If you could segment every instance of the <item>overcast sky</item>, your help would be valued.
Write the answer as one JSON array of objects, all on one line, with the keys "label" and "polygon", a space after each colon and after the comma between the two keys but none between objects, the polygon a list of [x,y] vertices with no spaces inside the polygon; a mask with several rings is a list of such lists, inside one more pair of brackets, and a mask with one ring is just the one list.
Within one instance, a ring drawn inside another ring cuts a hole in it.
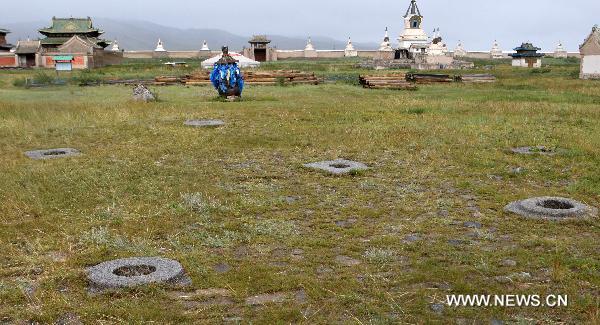
[{"label": "overcast sky", "polygon": [[[403,29],[403,17],[411,0],[226,0],[196,0],[112,0],[90,1],[54,0],[50,1],[30,0],[25,5],[19,1],[3,1],[0,24],[43,20],[50,21],[51,16],[86,16],[112,18],[123,20],[145,20],[164,25],[183,28],[215,28],[246,36],[259,33],[292,36],[323,35],[342,40],[350,36],[357,42],[380,42],[384,28],[388,26],[394,40]],[[560,39],[570,51],[576,51],[578,46],[589,33],[594,24],[600,24],[600,0],[573,0],[567,1],[545,0],[418,0],[424,19],[424,28],[429,34],[435,28],[439,27],[447,44],[453,49],[460,38],[468,50],[488,50],[496,38],[505,51],[525,41],[530,41],[546,50],[553,50]],[[223,8],[224,4],[233,5],[233,9]]]}]

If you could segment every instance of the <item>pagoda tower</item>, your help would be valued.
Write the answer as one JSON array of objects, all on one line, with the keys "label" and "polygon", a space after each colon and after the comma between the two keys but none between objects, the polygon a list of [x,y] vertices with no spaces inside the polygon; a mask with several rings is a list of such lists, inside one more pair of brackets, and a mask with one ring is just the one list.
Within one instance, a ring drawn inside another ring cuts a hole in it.
[{"label": "pagoda tower", "polygon": [[417,4],[417,0],[412,0],[408,8],[404,17],[404,24],[405,24],[403,33],[398,37],[399,45],[399,49],[410,50],[412,45],[428,45],[428,37],[426,33],[422,27],[423,18]]}]

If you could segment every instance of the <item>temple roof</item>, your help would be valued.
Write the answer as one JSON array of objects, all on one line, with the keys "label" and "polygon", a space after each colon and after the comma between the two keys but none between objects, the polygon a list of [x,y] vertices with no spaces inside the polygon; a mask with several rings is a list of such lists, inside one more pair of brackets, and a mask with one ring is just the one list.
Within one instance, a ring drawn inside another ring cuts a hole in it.
[{"label": "temple roof", "polygon": [[543,57],[544,55],[540,53],[537,53],[538,50],[541,50],[541,48],[536,47],[531,43],[522,43],[522,45],[521,46],[514,49],[517,53],[510,55],[514,58],[523,57]]},{"label": "temple roof", "polygon": [[416,2],[416,0],[411,0],[411,4],[410,4],[404,17],[406,18],[407,17],[417,15],[421,17],[422,17],[420,11]]},{"label": "temple roof", "polygon": [[268,39],[266,35],[253,35],[252,39],[248,42],[251,43],[269,43],[272,41]]},{"label": "temple roof", "polygon": [[521,46],[514,49],[516,51],[537,51],[542,49],[537,47],[536,47],[531,43],[522,43],[522,45]]},{"label": "temple roof", "polygon": [[40,41],[35,40],[37,41],[19,41],[17,44],[15,52],[17,54],[36,54],[40,46]]},{"label": "temple roof", "polygon": [[55,34],[95,34],[99,35],[104,32],[94,27],[92,21],[90,17],[84,18],[60,18],[52,17],[52,26],[45,28],[40,29],[39,32],[44,35]]},{"label": "temple roof", "polygon": [[10,30],[5,29],[1,28],[0,29],[0,34],[6,34],[10,33]]},{"label": "temple roof", "polygon": [[580,47],[580,53],[583,55],[600,55],[600,29],[597,25],[592,28],[592,31],[589,36],[585,39],[583,44]]}]

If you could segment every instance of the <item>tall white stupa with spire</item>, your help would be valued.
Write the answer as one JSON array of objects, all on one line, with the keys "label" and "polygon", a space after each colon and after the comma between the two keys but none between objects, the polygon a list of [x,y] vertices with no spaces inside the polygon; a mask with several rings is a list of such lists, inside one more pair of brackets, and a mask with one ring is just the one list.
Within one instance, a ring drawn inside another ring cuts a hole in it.
[{"label": "tall white stupa with spire", "polygon": [[307,44],[304,50],[304,57],[309,58],[314,58],[318,57],[318,54],[312,43],[312,39],[310,36],[307,41]]},{"label": "tall white stupa with spire", "polygon": [[386,26],[384,38],[382,43],[380,44],[379,51],[393,51],[393,49],[391,45],[390,39],[388,31],[388,29]]},{"label": "tall white stupa with spire", "polygon": [[348,40],[344,53],[345,57],[357,57],[358,55],[358,53],[354,47],[350,36],[348,39]]},{"label": "tall white stupa with spire", "polygon": [[402,34],[398,37],[399,45],[399,49],[410,50],[412,45],[419,45],[423,46],[428,44],[429,42],[427,34],[424,30],[422,25],[423,21],[423,17],[418,7],[416,0],[411,0],[411,2],[404,17],[404,30]]}]

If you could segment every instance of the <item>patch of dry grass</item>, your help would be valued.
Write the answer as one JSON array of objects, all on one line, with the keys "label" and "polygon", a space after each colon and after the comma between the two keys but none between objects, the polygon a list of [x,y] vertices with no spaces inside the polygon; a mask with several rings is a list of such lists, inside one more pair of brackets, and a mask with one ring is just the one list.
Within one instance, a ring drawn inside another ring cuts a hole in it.
[{"label": "patch of dry grass", "polygon": [[[598,220],[560,224],[521,219],[503,212],[504,205],[513,200],[542,195],[568,196],[600,207],[600,96],[596,91],[598,83],[569,79],[576,66],[553,67],[550,74],[533,74],[499,65],[494,72],[501,78],[497,84],[422,86],[418,92],[371,91],[348,85],[281,87],[247,87],[243,102],[225,103],[214,100],[214,91],[208,88],[159,87],[161,102],[146,104],[130,101],[130,88],[114,86],[89,88],[63,87],[24,90],[10,86],[5,74],[0,103],[0,199],[0,320],[51,323],[66,315],[88,322],[220,323],[228,319],[257,323],[412,323],[503,320],[520,322],[571,323],[593,322],[598,319],[599,258]],[[232,303],[191,304],[171,298],[168,288],[152,287],[94,296],[87,294],[83,269],[106,260],[141,255],[159,255],[180,260],[194,281],[191,289],[227,288]],[[557,309],[446,308],[440,316],[431,310],[430,304],[440,302],[448,294],[569,294],[571,306]],[[332,177],[301,168],[304,163],[340,157],[365,162],[371,170],[347,177]],[[27,160],[24,150],[74,146],[84,153],[77,158],[43,161]],[[305,291],[306,300],[291,299],[262,306],[246,305],[247,296]],[[507,153],[508,147],[540,144],[565,150],[556,156],[520,156]],[[183,127],[184,119],[217,117],[228,124],[215,130]],[[494,278],[529,272],[532,277],[501,284]],[[361,262],[350,267],[336,262],[337,256],[348,256]],[[481,230],[464,227],[465,220],[481,223]],[[506,258],[518,262],[513,268],[500,265]],[[231,267],[224,274],[214,268],[222,263]]]}]

